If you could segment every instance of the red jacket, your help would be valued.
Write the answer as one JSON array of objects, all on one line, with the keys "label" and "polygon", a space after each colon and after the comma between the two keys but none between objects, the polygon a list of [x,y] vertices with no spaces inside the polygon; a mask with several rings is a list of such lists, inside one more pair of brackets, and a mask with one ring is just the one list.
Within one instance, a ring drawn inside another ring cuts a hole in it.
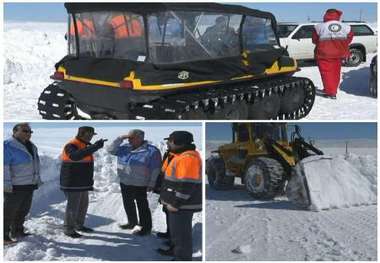
[{"label": "red jacket", "polygon": [[346,58],[350,56],[349,45],[353,38],[353,34],[350,26],[339,21],[342,14],[342,12],[338,10],[328,10],[324,16],[324,23],[318,24],[314,27],[312,38],[313,43],[316,45],[315,50],[315,59],[342,58]]}]

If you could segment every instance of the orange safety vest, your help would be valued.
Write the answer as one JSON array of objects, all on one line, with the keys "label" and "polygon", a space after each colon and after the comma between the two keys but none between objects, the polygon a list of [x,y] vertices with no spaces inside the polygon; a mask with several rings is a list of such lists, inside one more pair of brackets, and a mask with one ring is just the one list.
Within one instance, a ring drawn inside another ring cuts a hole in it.
[{"label": "orange safety vest", "polygon": [[200,156],[198,152],[194,150],[189,150],[191,151],[186,151],[180,154],[175,154],[169,164],[168,159],[167,157],[162,167],[162,171],[165,175],[165,180],[176,182],[184,182],[201,183],[202,181],[201,177],[202,173],[202,162]]},{"label": "orange safety vest", "polygon": [[140,21],[136,19],[132,19],[129,21],[127,21],[126,16],[122,15],[119,15],[114,17],[111,21],[111,25],[113,29],[115,38],[118,39],[123,39],[129,37],[139,37],[143,35],[143,30]]},{"label": "orange safety vest", "polygon": [[[76,21],[77,29],[79,37],[88,38],[93,38],[95,35],[95,29],[94,25],[92,21],[88,19],[83,19],[82,21],[78,19]],[[73,20],[71,20],[70,27],[70,35],[75,35],[75,26]]]},{"label": "orange safety vest", "polygon": [[71,144],[75,145],[78,149],[79,150],[86,148],[87,146],[85,143],[76,138],[74,138],[66,144],[61,155],[61,160],[64,162],[69,163],[74,162],[78,163],[79,162],[84,163],[93,162],[94,160],[94,159],[93,155],[89,155],[78,161],[73,161],[75,160],[70,159],[69,155],[66,153],[65,149],[67,144]]}]

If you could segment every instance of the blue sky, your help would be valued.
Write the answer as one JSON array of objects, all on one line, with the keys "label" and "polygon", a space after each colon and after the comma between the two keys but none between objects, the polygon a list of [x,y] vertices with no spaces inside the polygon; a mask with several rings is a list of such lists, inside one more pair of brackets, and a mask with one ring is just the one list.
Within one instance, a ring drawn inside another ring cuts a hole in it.
[{"label": "blue sky", "polygon": [[[356,139],[360,138],[367,139],[377,139],[377,128],[376,123],[296,123],[301,127],[302,131],[301,133],[305,138],[322,139]],[[231,123],[207,123],[206,128],[206,140],[232,140]]]},{"label": "blue sky", "polygon": [[[336,8],[343,11],[345,20],[359,20],[361,12],[362,16],[362,20],[364,20],[372,23],[377,22],[377,5],[375,2],[341,3],[262,3],[247,3],[238,3],[249,7],[272,12],[276,17],[278,21],[297,22],[304,22],[308,20],[321,20],[325,10],[331,8]],[[4,3],[4,17],[5,21],[15,20],[18,21],[50,21],[54,22],[61,21],[66,21],[66,12],[62,3]]]}]

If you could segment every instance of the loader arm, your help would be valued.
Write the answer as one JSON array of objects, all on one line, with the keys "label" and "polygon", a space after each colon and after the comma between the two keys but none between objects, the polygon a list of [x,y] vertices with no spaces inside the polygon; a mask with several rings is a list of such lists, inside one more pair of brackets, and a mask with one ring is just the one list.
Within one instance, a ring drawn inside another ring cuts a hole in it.
[{"label": "loader arm", "polygon": [[290,169],[295,166],[296,162],[296,160],[292,151],[292,150],[286,148],[286,147],[275,141],[273,139],[267,138],[264,143],[268,152],[273,156],[280,162],[287,172],[286,174],[289,174]]},{"label": "loader arm", "polygon": [[320,150],[314,146],[310,143],[306,142],[303,138],[295,138],[293,142],[291,143],[293,150],[295,156],[297,160],[297,162],[303,159],[312,155],[323,155],[324,153]]}]

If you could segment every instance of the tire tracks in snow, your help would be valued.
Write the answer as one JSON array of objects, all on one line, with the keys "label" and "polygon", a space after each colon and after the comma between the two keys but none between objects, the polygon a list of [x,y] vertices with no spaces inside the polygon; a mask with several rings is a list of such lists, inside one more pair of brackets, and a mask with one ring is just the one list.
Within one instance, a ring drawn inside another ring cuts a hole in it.
[{"label": "tire tracks in snow", "polygon": [[[313,212],[283,208],[281,202],[263,203],[255,201],[224,202],[211,201],[206,212],[208,220],[206,236],[207,260],[335,260],[376,260],[377,256],[376,244],[377,240],[376,231],[376,206],[354,207],[318,212]],[[213,226],[209,228],[210,221],[214,219]]]},{"label": "tire tracks in snow", "polygon": [[376,213],[376,208],[372,205],[373,209],[370,207],[355,207],[329,211],[318,213],[317,221],[315,221],[331,240],[336,241],[336,247],[339,247],[342,254],[346,260],[376,260],[377,256],[377,249],[376,245],[377,243],[376,226],[377,222]]}]

